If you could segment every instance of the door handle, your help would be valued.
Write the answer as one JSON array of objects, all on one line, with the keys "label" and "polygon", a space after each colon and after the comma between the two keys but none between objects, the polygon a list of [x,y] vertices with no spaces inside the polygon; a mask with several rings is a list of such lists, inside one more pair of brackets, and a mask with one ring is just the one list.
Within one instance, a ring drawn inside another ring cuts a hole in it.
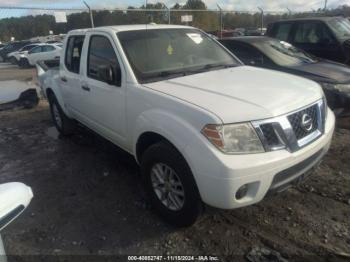
[{"label": "door handle", "polygon": [[86,91],[90,91],[90,88],[88,86],[84,85],[82,85],[81,88]]},{"label": "door handle", "polygon": [[61,81],[66,82],[67,82],[67,78],[63,77],[61,77]]}]

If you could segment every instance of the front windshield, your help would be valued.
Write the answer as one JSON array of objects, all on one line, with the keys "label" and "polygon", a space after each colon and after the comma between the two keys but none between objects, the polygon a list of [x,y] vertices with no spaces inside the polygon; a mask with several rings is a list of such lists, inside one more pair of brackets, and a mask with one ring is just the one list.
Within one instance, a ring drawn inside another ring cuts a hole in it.
[{"label": "front windshield", "polygon": [[294,66],[304,64],[314,63],[317,62],[316,58],[310,55],[286,42],[277,40],[271,40],[266,41],[256,46],[259,49],[269,58],[275,63],[281,66]]},{"label": "front windshield", "polygon": [[224,49],[214,40],[198,30],[192,29],[152,29],[148,30],[138,30],[121,32],[117,33],[118,37],[132,67],[137,78],[140,83],[153,82],[180,76],[228,67],[235,66],[240,64],[233,56]]},{"label": "front windshield", "polygon": [[343,18],[336,18],[329,20],[328,23],[332,30],[336,35],[339,38],[350,37],[350,23],[347,19]]}]

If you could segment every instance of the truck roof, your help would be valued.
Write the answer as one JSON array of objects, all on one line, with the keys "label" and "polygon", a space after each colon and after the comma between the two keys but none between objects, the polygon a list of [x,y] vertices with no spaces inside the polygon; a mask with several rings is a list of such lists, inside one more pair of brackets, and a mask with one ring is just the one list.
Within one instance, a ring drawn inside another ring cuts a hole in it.
[{"label": "truck roof", "polygon": [[278,23],[288,22],[301,21],[327,21],[331,20],[335,18],[341,18],[340,16],[336,16],[334,17],[316,17],[302,18],[286,19],[273,22],[271,22],[271,24]]},{"label": "truck roof", "polygon": [[113,31],[117,32],[126,31],[143,30],[150,29],[173,29],[180,28],[178,29],[184,28],[191,29],[194,27],[188,26],[175,25],[159,24],[137,24],[135,25],[125,25],[107,26],[91,28],[83,29],[78,29],[70,31],[69,34],[86,34],[87,32],[94,31]]}]

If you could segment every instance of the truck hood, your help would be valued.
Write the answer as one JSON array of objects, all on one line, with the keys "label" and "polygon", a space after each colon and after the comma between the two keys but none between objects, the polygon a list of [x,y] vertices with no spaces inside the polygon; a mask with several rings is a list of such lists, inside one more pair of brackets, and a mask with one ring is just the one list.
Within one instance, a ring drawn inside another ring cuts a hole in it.
[{"label": "truck hood", "polygon": [[175,97],[193,104],[205,109],[213,113],[217,116],[225,123],[230,123],[265,119],[285,114],[312,103],[322,98],[323,94],[321,87],[315,82],[299,77],[280,72],[246,66],[239,66],[239,67],[207,72],[158,82],[145,84],[144,86]]}]

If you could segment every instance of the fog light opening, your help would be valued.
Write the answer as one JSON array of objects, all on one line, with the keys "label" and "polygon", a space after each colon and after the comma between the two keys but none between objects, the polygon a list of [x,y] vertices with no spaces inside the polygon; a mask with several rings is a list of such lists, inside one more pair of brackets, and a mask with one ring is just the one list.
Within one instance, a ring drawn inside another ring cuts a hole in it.
[{"label": "fog light opening", "polygon": [[244,184],[246,185],[241,186],[236,193],[235,197],[236,197],[237,200],[239,200],[243,198],[247,195],[248,189],[248,184]]}]

